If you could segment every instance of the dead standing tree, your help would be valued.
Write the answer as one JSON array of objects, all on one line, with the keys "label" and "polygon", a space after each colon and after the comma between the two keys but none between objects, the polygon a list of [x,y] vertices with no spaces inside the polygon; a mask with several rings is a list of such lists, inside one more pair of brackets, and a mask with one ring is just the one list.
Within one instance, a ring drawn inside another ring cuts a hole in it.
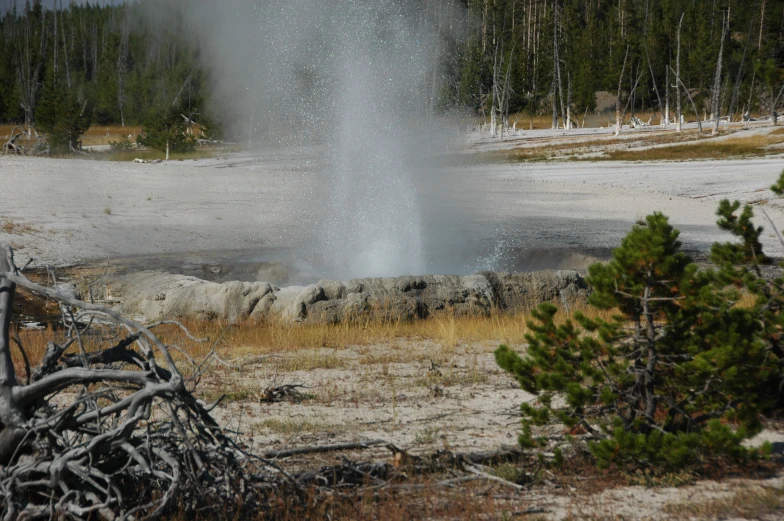
[{"label": "dead standing tree", "polygon": [[715,135],[718,133],[720,121],[720,105],[721,83],[721,79],[723,59],[724,44],[726,35],[729,30],[729,16],[723,14],[721,40],[714,81],[711,106],[711,117],[714,123],[712,134]]},{"label": "dead standing tree", "polygon": [[623,80],[627,63],[629,51],[629,46],[627,46],[622,68],[621,75],[620,73],[616,101],[616,113],[615,136],[619,135],[622,129],[622,122],[621,99]]},{"label": "dead standing tree", "polygon": [[675,70],[676,80],[675,88],[676,90],[676,115],[677,119],[676,124],[676,129],[679,134],[682,130],[683,117],[682,114],[680,88],[678,80],[680,74],[680,63],[681,41],[681,33],[684,15],[682,14],[679,21],[677,39],[676,72]]},{"label": "dead standing tree", "polygon": [[[494,54],[492,94],[491,121],[490,137],[496,137],[500,119],[501,135],[503,139],[504,131],[508,132],[509,125],[508,120],[509,105],[511,90],[511,69],[513,61],[514,51],[514,45],[507,60],[501,43],[496,43]],[[506,66],[506,70],[504,73],[504,66]]]},{"label": "dead standing tree", "polygon": [[[156,517],[176,505],[192,509],[206,506],[231,507],[250,490],[240,466],[242,453],[221,430],[210,415],[210,409],[190,394],[204,367],[183,354],[193,365],[193,376],[186,378],[177,368],[169,348],[151,331],[154,326],[146,327],[102,306],[86,303],[30,281],[16,268],[11,247],[0,248],[0,519],[85,519],[126,520]],[[11,336],[13,305],[17,286],[60,304],[67,333],[60,343],[50,342],[40,366],[32,368],[18,334]],[[113,338],[111,347],[88,351],[85,339],[98,332]],[[12,359],[12,339],[22,354],[21,362]]]},{"label": "dead standing tree", "polygon": [[699,133],[702,134],[702,124],[699,113],[693,100],[690,93],[689,88],[685,85],[680,76],[680,49],[681,51],[680,38],[684,15],[682,14],[679,23],[677,41],[677,51],[676,70],[671,72],[675,74],[677,98],[677,115],[678,119],[677,124],[677,131],[681,133],[682,127],[682,120],[681,101],[679,89],[682,88],[687,96],[693,108],[697,121]]},{"label": "dead standing tree", "polygon": [[[647,0],[646,0],[645,7],[645,21],[643,27],[644,30],[643,35],[643,44],[649,71],[651,76],[652,85],[657,98],[659,111],[663,110],[662,101],[657,86],[649,51],[648,42],[648,36],[649,4]],[[667,110],[666,114],[660,118],[660,124],[665,126],[669,125],[669,111]]]}]

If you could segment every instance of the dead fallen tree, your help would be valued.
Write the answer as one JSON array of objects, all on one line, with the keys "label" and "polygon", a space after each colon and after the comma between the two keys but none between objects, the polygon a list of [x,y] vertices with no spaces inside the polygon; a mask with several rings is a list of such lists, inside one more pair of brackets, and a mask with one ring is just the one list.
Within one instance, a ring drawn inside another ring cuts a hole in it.
[{"label": "dead fallen tree", "polygon": [[[265,477],[247,470],[252,457],[245,455],[211,418],[210,409],[191,393],[209,359],[198,363],[182,352],[192,369],[187,377],[178,368],[171,350],[148,328],[107,308],[77,300],[25,278],[14,263],[13,252],[8,246],[0,248],[0,519],[87,519],[124,520],[156,517],[175,507],[190,511],[207,508],[232,509],[251,487],[246,476],[254,476],[256,491]],[[63,313],[64,338],[58,342],[50,342],[40,364],[33,368],[18,334],[12,335],[13,302],[17,287],[57,302]],[[12,357],[12,341],[21,356]]]},{"label": "dead fallen tree", "polygon": [[11,132],[8,140],[3,146],[3,154],[9,154],[13,153],[19,155],[24,154],[24,149],[19,145],[15,142],[22,136],[25,135],[24,131],[16,132],[21,127],[14,127]]},{"label": "dead fallen tree", "polygon": [[[211,418],[212,407],[197,400],[192,392],[211,360],[221,361],[213,351],[201,362],[165,343],[153,332],[158,326],[183,327],[172,320],[144,326],[111,310],[28,280],[15,265],[11,247],[0,247],[0,519],[134,520],[154,518],[181,510],[187,516],[213,511],[216,519],[256,519],[281,507],[277,501],[284,497],[286,505],[303,506],[349,489],[416,488],[424,485],[408,481],[414,476],[448,474],[435,486],[452,487],[467,481],[486,480],[521,491],[529,483],[512,483],[493,475],[486,466],[509,462],[537,465],[536,455],[514,447],[492,452],[459,454],[444,450],[431,455],[413,455],[382,440],[283,449],[254,456],[243,449]],[[49,343],[39,363],[30,359],[12,318],[17,289],[54,301],[61,313],[62,339]],[[343,457],[339,465],[302,469],[301,456],[367,450],[380,445],[392,453],[391,461],[355,462]],[[266,389],[268,401],[296,399],[299,385],[287,385]],[[295,472],[287,472],[278,465],[293,457]],[[175,360],[182,360],[190,367],[187,373],[180,370]]]}]

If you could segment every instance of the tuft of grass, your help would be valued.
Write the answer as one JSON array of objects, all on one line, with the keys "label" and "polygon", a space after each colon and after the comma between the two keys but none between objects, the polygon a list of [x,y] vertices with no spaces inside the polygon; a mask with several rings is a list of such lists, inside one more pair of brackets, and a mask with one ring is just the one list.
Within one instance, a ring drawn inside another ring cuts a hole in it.
[{"label": "tuft of grass", "polygon": [[697,481],[695,475],[687,471],[682,471],[664,474],[660,475],[653,473],[641,471],[637,471],[627,475],[626,479],[629,485],[634,486],[642,486],[647,488],[668,487],[680,487],[694,484]]},{"label": "tuft of grass", "polygon": [[527,474],[525,470],[517,465],[510,463],[503,463],[493,467],[493,474],[500,478],[513,483],[519,483],[527,477]]},{"label": "tuft of grass", "polygon": [[230,379],[223,379],[218,387],[210,388],[200,389],[200,393],[205,402],[212,403],[223,397],[224,403],[239,402],[243,402],[248,401],[257,396],[262,389],[253,388],[239,383]]},{"label": "tuft of grass", "polygon": [[32,225],[19,223],[13,220],[4,220],[0,226],[0,230],[5,233],[10,235],[14,235],[34,233],[40,230],[33,226]]},{"label": "tuft of grass", "polygon": [[431,445],[435,444],[440,441],[441,437],[441,430],[437,427],[426,427],[426,428],[416,433],[415,436],[414,443],[417,445]]}]

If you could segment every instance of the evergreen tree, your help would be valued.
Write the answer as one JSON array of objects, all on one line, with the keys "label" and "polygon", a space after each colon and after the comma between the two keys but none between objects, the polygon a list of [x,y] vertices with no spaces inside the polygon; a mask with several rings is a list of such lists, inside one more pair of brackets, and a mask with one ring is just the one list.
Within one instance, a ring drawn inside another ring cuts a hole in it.
[{"label": "evergreen tree", "polygon": [[73,92],[68,90],[62,82],[51,78],[44,85],[38,104],[36,118],[38,126],[46,135],[51,150],[58,153],[66,153],[81,148],[80,138],[90,127],[92,116],[92,107],[89,101],[80,101]]},{"label": "evergreen tree", "polygon": [[[600,467],[614,464],[640,468],[657,467],[674,468],[700,458],[720,455],[740,457],[749,453],[739,443],[761,429],[760,416],[773,410],[780,398],[784,357],[778,340],[784,324],[780,316],[781,282],[767,283],[757,264],[765,259],[758,240],[762,229],[753,227],[750,206],[738,215],[740,204],[723,201],[719,209],[719,225],[739,237],[742,242],[714,246],[713,257],[719,269],[702,270],[680,249],[679,234],[662,214],[653,214],[634,227],[608,263],[591,266],[588,279],[594,290],[589,301],[595,308],[619,311],[614,320],[590,319],[578,313],[576,323],[555,324],[556,307],[544,303],[534,314],[527,354],[521,356],[505,345],[496,350],[497,363],[516,377],[523,389],[538,396],[536,404],[523,404],[524,422],[520,443],[531,446],[537,443],[530,428],[557,419],[568,428],[586,431],[598,438],[589,446]],[[751,307],[737,306],[741,290],[758,295],[757,303]]]},{"label": "evergreen tree", "polygon": [[155,112],[149,115],[142,128],[142,134],[137,138],[138,144],[162,151],[181,152],[192,151],[195,147],[196,137],[188,133],[188,125],[178,108],[172,108],[167,111]]}]

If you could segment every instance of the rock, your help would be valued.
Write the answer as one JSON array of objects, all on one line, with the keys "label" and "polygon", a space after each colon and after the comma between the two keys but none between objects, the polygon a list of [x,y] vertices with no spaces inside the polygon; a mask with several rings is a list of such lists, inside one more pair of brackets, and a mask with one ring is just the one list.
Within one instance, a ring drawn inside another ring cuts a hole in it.
[{"label": "rock", "polygon": [[449,312],[458,315],[486,315],[495,309],[514,312],[528,310],[545,301],[556,302],[567,308],[577,302],[586,300],[589,291],[582,277],[576,271],[544,271],[540,272],[511,274],[490,272],[466,276],[436,276],[359,279],[345,282],[331,281],[320,281],[318,285],[324,290],[324,296],[311,303],[304,303],[281,318],[290,319],[295,314],[297,320],[318,323],[335,323],[370,315],[376,318],[392,320],[408,320],[426,317],[439,312]]},{"label": "rock", "polygon": [[530,273],[504,273],[488,272],[465,276],[436,275],[411,277],[354,279],[349,281],[322,280],[306,287],[292,286],[281,289],[266,283],[230,282],[218,284],[190,277],[157,273],[142,273],[127,275],[111,283],[114,293],[120,292],[124,312],[141,314],[152,320],[164,318],[239,321],[247,318],[258,319],[276,318],[288,322],[334,323],[366,317],[390,320],[409,320],[426,317],[436,313],[452,313],[456,315],[486,315],[495,310],[516,312],[528,310],[545,301],[555,302],[567,308],[578,302],[586,300],[589,290],[583,278],[576,271],[542,271]]},{"label": "rock", "polygon": [[265,282],[229,282],[221,284],[186,276],[151,272],[142,272],[120,277],[112,282],[114,292],[122,301],[123,312],[140,314],[151,320],[171,319],[224,320],[232,323],[251,317],[259,317],[268,315],[276,293],[280,289]]},{"label": "rock", "polygon": [[[316,284],[321,287],[327,300],[342,299],[349,293],[345,284],[341,281],[329,280],[321,280]],[[354,291],[351,293],[356,293],[359,291]]]},{"label": "rock", "polygon": [[588,287],[582,276],[577,271],[563,270],[546,270],[542,271],[523,273],[507,273],[485,272],[481,274],[492,286],[496,301],[495,304],[498,308],[514,312],[533,308],[542,302],[556,302],[567,308],[575,302],[586,300],[588,295]]},{"label": "rock", "polygon": [[79,300],[82,298],[81,292],[76,284],[60,282],[54,286],[54,290],[63,295],[69,298]]}]

